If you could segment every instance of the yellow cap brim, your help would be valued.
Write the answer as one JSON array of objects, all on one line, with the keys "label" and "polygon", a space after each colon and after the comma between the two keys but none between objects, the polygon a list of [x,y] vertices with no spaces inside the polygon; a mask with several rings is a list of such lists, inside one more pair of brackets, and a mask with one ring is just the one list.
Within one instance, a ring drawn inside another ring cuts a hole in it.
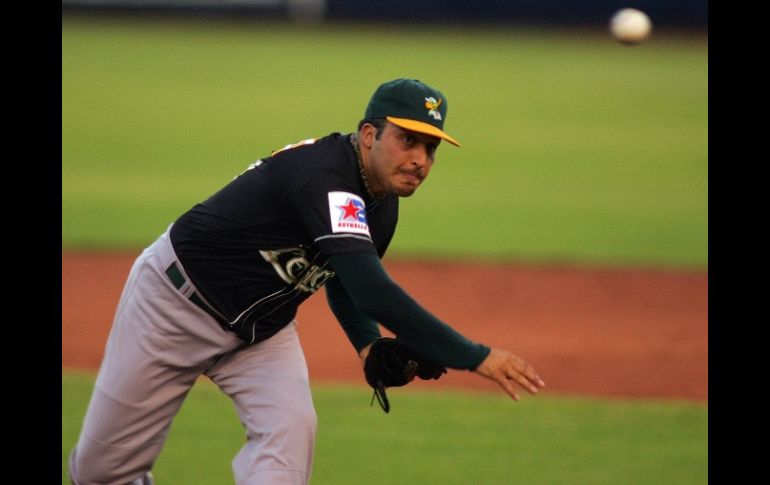
[{"label": "yellow cap brim", "polygon": [[386,119],[390,122],[404,129],[421,133],[436,137],[443,139],[456,146],[461,147],[460,143],[456,140],[438,128],[427,123],[405,118],[398,118],[387,116]]}]

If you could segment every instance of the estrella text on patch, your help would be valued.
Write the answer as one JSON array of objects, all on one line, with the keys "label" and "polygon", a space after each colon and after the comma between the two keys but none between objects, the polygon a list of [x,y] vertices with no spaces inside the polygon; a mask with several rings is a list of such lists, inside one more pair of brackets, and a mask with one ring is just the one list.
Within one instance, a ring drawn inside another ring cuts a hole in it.
[{"label": "estrella text on patch", "polygon": [[346,192],[333,191],[328,193],[328,197],[330,214],[330,219],[333,233],[350,233],[363,234],[370,237],[369,229],[366,217],[365,205],[362,198],[354,194]]}]

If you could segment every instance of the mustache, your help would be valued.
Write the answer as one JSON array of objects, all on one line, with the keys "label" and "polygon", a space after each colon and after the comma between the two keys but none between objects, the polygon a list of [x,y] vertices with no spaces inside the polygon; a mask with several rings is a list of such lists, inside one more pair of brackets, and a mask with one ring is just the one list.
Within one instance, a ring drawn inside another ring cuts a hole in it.
[{"label": "mustache", "polygon": [[399,169],[397,173],[414,176],[420,179],[424,179],[424,174],[422,170],[418,168],[414,168],[416,169]]}]

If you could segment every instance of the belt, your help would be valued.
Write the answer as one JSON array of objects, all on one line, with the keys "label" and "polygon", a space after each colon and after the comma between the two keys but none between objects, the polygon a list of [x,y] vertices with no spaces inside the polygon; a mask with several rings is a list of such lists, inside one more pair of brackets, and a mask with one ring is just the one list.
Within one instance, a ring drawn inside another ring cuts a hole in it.
[{"label": "belt", "polygon": [[[230,330],[231,326],[216,310],[203,300],[197,291],[193,291],[187,298],[217,321],[225,330]],[[179,268],[176,262],[173,262],[165,272],[171,282],[175,287],[178,290],[184,286],[187,281],[185,277]]]}]

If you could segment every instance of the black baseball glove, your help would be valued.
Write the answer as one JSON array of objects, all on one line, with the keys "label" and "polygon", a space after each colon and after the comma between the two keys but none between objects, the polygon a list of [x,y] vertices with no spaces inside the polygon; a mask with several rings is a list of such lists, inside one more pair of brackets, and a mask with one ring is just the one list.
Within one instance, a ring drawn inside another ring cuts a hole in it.
[{"label": "black baseball glove", "polygon": [[416,376],[424,380],[439,379],[447,370],[443,365],[427,361],[405,346],[400,340],[389,337],[380,337],[372,343],[364,365],[364,371],[367,382],[374,390],[373,402],[376,396],[383,410],[388,413],[390,408],[385,389],[389,387],[396,387],[403,386],[411,382]]}]

